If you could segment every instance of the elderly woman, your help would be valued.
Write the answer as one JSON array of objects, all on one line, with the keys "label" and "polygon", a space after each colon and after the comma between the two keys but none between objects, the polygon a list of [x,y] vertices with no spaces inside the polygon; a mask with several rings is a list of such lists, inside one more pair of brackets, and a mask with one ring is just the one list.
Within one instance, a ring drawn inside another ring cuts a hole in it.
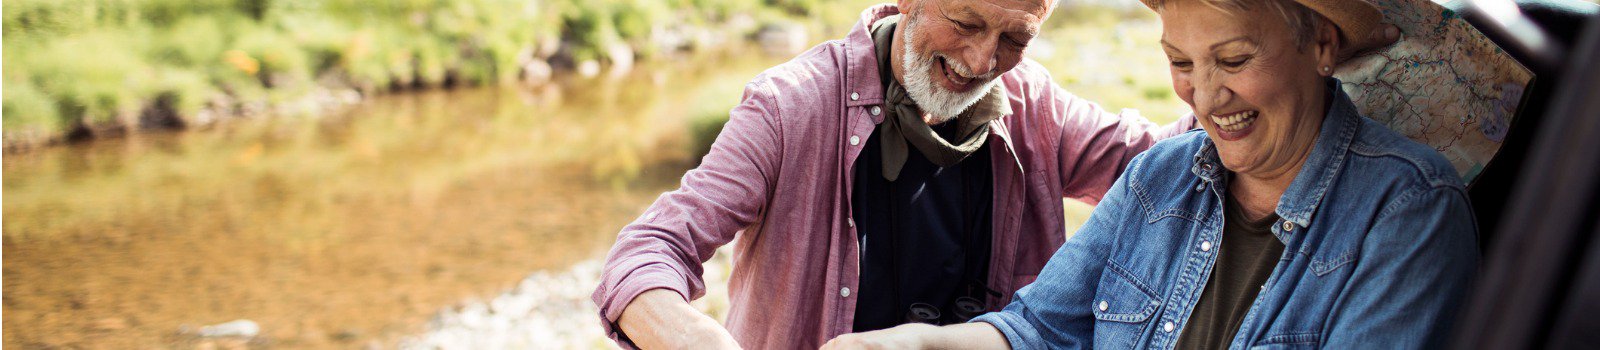
[{"label": "elderly woman", "polygon": [[1340,45],[1357,45],[1381,18],[1376,9],[1360,0],[1143,0],[1160,15],[1175,90],[1199,115],[1204,128],[1164,141],[1134,159],[1086,223],[1051,259],[1035,282],[1019,291],[1002,311],[983,315],[971,323],[942,327],[916,324],[836,338],[830,347],[958,348],[1253,348],[1257,346],[1323,348],[1436,348],[1463,298],[1477,265],[1476,229],[1461,181],[1443,156],[1359,115],[1331,73]]}]

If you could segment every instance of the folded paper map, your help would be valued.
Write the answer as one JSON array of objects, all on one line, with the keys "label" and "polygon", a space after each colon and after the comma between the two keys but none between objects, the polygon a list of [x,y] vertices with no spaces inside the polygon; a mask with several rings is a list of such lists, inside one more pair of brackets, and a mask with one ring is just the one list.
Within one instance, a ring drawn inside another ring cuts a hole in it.
[{"label": "folded paper map", "polygon": [[1370,0],[1383,11],[1384,22],[1396,25],[1403,33],[1400,42],[1379,51],[1347,61],[1336,70],[1335,74],[1362,114],[1384,124],[1416,141],[1432,146],[1450,160],[1466,183],[1470,184],[1497,153],[1534,77],[1533,73],[1455,13],[1428,0]]}]

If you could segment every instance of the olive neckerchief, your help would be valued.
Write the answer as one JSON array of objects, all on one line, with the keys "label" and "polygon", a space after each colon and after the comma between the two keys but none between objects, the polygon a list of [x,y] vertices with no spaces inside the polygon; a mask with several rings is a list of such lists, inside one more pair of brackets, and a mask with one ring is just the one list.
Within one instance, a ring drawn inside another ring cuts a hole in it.
[{"label": "olive neckerchief", "polygon": [[871,29],[880,71],[880,78],[886,88],[884,107],[886,113],[880,135],[883,158],[883,176],[890,181],[896,180],[909,155],[908,143],[915,146],[931,162],[942,167],[955,165],[980,148],[987,140],[990,122],[1002,116],[1011,114],[1007,93],[1000,84],[993,85],[987,94],[954,119],[961,124],[958,128],[957,139],[961,140],[959,144],[952,144],[939,135],[923,119],[920,110],[897,80],[892,77],[890,56],[894,30],[902,16],[895,15],[878,20]]}]

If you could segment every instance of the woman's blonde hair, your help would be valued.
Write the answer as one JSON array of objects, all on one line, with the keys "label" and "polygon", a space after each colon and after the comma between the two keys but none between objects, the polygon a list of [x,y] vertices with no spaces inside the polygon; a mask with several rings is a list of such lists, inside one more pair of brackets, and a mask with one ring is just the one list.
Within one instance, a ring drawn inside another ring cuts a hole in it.
[{"label": "woman's blonde hair", "polygon": [[[1292,32],[1297,48],[1305,48],[1312,40],[1319,25],[1328,19],[1315,11],[1293,0],[1198,0],[1202,3],[1225,12],[1234,13],[1248,11],[1257,6],[1265,6],[1269,9],[1280,14]],[[1159,13],[1165,4],[1171,0],[1150,0],[1148,4]]]}]

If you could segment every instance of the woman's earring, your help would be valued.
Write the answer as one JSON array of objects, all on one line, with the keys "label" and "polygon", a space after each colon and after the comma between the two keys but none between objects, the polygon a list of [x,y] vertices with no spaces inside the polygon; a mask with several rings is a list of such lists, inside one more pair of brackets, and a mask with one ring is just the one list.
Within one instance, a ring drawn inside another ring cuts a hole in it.
[{"label": "woman's earring", "polygon": [[1331,67],[1329,66],[1323,66],[1322,68],[1322,72],[1326,74],[1332,73],[1331,72]]}]

